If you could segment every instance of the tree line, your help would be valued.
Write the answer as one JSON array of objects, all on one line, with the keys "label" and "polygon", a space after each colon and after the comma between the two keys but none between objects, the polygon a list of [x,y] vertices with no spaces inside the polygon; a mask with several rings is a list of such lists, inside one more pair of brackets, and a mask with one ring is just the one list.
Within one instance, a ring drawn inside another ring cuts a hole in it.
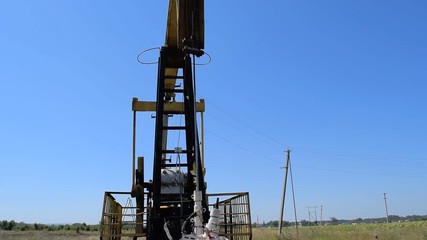
[{"label": "tree line", "polygon": [[[332,217],[328,220],[324,220],[320,221],[321,220],[308,221],[304,219],[299,221],[298,224],[300,226],[307,226],[330,225],[340,225],[359,224],[382,223],[386,223],[386,217],[378,218],[368,218],[364,219],[360,218],[348,220],[344,219],[337,219],[336,217]],[[427,215],[409,215],[404,217],[396,215],[389,215],[389,222],[420,221],[427,221]],[[279,227],[279,223],[278,219],[277,220],[259,223],[253,223],[252,226],[255,227]],[[282,227],[293,226],[295,223],[287,221],[282,221]]]},{"label": "tree line", "polygon": [[60,224],[56,225],[52,224],[50,225],[38,223],[30,224],[22,222],[17,223],[13,220],[10,221],[4,220],[0,222],[0,229],[8,231],[13,230],[25,231],[29,230],[42,231],[59,231],[63,230],[68,231],[75,231],[79,233],[79,232],[84,231],[98,231],[99,227],[99,225],[88,225],[85,223],[75,223],[70,225],[68,224]]}]

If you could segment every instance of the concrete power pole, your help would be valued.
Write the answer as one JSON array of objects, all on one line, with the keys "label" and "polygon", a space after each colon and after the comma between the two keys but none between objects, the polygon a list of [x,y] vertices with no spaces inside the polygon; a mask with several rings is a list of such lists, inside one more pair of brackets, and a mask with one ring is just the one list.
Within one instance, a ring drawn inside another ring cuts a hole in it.
[{"label": "concrete power pole", "polygon": [[314,207],[315,219],[315,225],[317,226],[318,225],[317,212],[317,206]]},{"label": "concrete power pole", "polygon": [[320,206],[320,212],[321,210],[320,215],[320,225],[322,226],[323,225],[322,220],[323,222],[323,205]]},{"label": "concrete power pole", "polygon": [[386,193],[383,193],[384,197],[385,208],[386,214],[386,222],[389,223],[389,219],[388,210],[387,202]]},{"label": "concrete power pole", "polygon": [[310,226],[311,224],[310,225],[311,222],[311,215],[310,206],[306,206],[306,207],[308,211],[308,219]]},{"label": "concrete power pole", "polygon": [[287,152],[287,158],[284,177],[284,185],[282,194],[281,211],[279,222],[279,229],[278,234],[281,235],[282,233],[282,225],[284,209],[285,197],[286,193],[287,177],[289,165],[290,157],[290,149],[289,149],[285,152]]}]

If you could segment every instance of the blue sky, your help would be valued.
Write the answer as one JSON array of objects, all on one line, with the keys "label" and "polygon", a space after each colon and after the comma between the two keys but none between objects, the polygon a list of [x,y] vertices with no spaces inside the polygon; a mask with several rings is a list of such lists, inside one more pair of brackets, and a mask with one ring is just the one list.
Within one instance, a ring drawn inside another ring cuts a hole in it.
[{"label": "blue sky", "polygon": [[[385,216],[382,192],[387,192],[390,215],[427,214],[427,175],[426,96],[427,62],[427,3],[423,1],[364,0],[352,1],[274,1],[266,3],[261,1],[205,1],[206,50],[212,57],[212,63],[197,69],[198,98],[206,98],[207,110],[205,115],[207,180],[209,192],[250,191],[254,221],[258,215],[260,221],[278,219],[286,148],[290,147],[299,219],[308,219],[307,206],[323,206],[323,218],[364,218]],[[147,100],[155,99],[156,65],[138,65],[136,55],[143,50],[164,44],[167,8],[167,1],[92,1],[74,0],[52,1],[6,0],[0,4],[0,219],[44,223],[99,222],[103,195],[106,190],[129,191],[131,182],[131,97]],[[154,123],[149,114],[139,114],[138,155],[144,155],[147,163],[146,176],[151,176]],[[288,194],[285,215],[286,220],[292,219],[291,198]],[[156,60],[157,52],[150,52],[144,56],[148,60]]]}]

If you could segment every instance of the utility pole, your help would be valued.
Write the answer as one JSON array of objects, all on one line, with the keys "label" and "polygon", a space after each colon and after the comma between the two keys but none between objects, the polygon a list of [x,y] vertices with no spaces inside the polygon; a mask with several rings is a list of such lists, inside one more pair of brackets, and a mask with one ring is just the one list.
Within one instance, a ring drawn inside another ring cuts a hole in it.
[{"label": "utility pole", "polygon": [[308,219],[310,226],[311,224],[311,215],[310,206],[306,206],[306,207],[308,211],[308,218],[309,220]]},{"label": "utility pole", "polygon": [[[317,210],[318,206],[306,206],[306,207],[308,211],[309,222],[311,226],[311,224],[313,218],[314,225],[318,225]],[[323,210],[323,206],[321,206],[321,210],[322,212]],[[323,213],[321,212],[321,219]]]},{"label": "utility pole", "polygon": [[388,210],[387,202],[386,193],[383,193],[384,197],[385,208],[386,214],[386,222],[389,223],[389,219]]},{"label": "utility pole", "polygon": [[315,225],[317,226],[318,225],[317,214],[317,206],[314,207],[315,219]]},{"label": "utility pole", "polygon": [[323,204],[322,206],[321,204],[320,209],[321,207],[320,212],[321,210],[320,215],[320,225],[322,226],[323,225],[322,221],[323,217]]},{"label": "utility pole", "polygon": [[282,233],[282,225],[284,209],[285,197],[286,193],[287,177],[289,165],[290,159],[290,149],[289,149],[285,152],[287,152],[287,158],[285,170],[284,179],[284,185],[282,194],[281,211],[279,222],[279,229],[278,234],[281,235]]}]

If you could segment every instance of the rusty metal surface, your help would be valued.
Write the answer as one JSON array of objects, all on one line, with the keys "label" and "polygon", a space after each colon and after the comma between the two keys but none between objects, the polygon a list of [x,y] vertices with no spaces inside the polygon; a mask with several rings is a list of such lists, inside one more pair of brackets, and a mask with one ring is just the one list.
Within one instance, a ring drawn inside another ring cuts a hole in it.
[{"label": "rusty metal surface", "polygon": [[[181,49],[185,46],[183,40],[193,38],[193,47],[200,49],[204,49],[204,0],[182,0],[178,1],[174,0],[170,0],[169,5],[167,23],[165,45],[170,48],[176,48]],[[176,5],[177,2],[179,6]]]},{"label": "rusty metal surface", "polygon": [[207,194],[209,201],[209,206],[212,206],[216,203],[216,199],[219,198],[219,204],[218,208],[220,211],[220,235],[225,236],[231,240],[252,240],[252,227],[250,207],[249,194],[248,192],[235,192],[233,193],[219,193]]},{"label": "rusty metal surface", "polygon": [[[131,197],[131,192],[110,191],[112,192],[105,192],[102,217],[101,222],[101,239],[123,239],[136,237],[143,240],[147,233],[147,225],[148,215],[151,207],[148,202],[142,213],[133,212],[129,212],[129,209],[136,209],[136,206],[129,206],[119,201],[119,198],[127,197]],[[209,207],[213,206],[217,198],[219,198],[220,222],[220,234],[231,240],[252,240],[252,234],[250,204],[248,192],[234,192],[232,193],[217,193],[207,194],[209,202]],[[141,232],[135,231],[139,226],[144,230]],[[148,197],[146,192],[144,197]],[[139,214],[143,217],[138,217]]]},{"label": "rusty metal surface", "polygon": [[[165,42],[164,46],[173,51],[177,50],[182,51],[185,46],[198,49],[204,49],[204,0],[170,0],[169,3],[166,32]],[[179,68],[167,66],[165,71],[166,75],[173,76],[177,76]],[[165,89],[175,89],[176,79],[165,79]],[[180,56],[176,56],[175,59],[180,59]]]},{"label": "rusty metal surface", "polygon": [[[144,208],[143,212],[137,212],[137,206],[130,205],[129,202],[122,202],[118,199],[131,199],[131,192],[105,192],[100,230],[100,239],[119,240],[123,237],[124,239],[137,237],[140,238],[146,236],[146,231],[147,222],[148,208]],[[137,228],[143,229],[143,231],[137,231]]]}]

